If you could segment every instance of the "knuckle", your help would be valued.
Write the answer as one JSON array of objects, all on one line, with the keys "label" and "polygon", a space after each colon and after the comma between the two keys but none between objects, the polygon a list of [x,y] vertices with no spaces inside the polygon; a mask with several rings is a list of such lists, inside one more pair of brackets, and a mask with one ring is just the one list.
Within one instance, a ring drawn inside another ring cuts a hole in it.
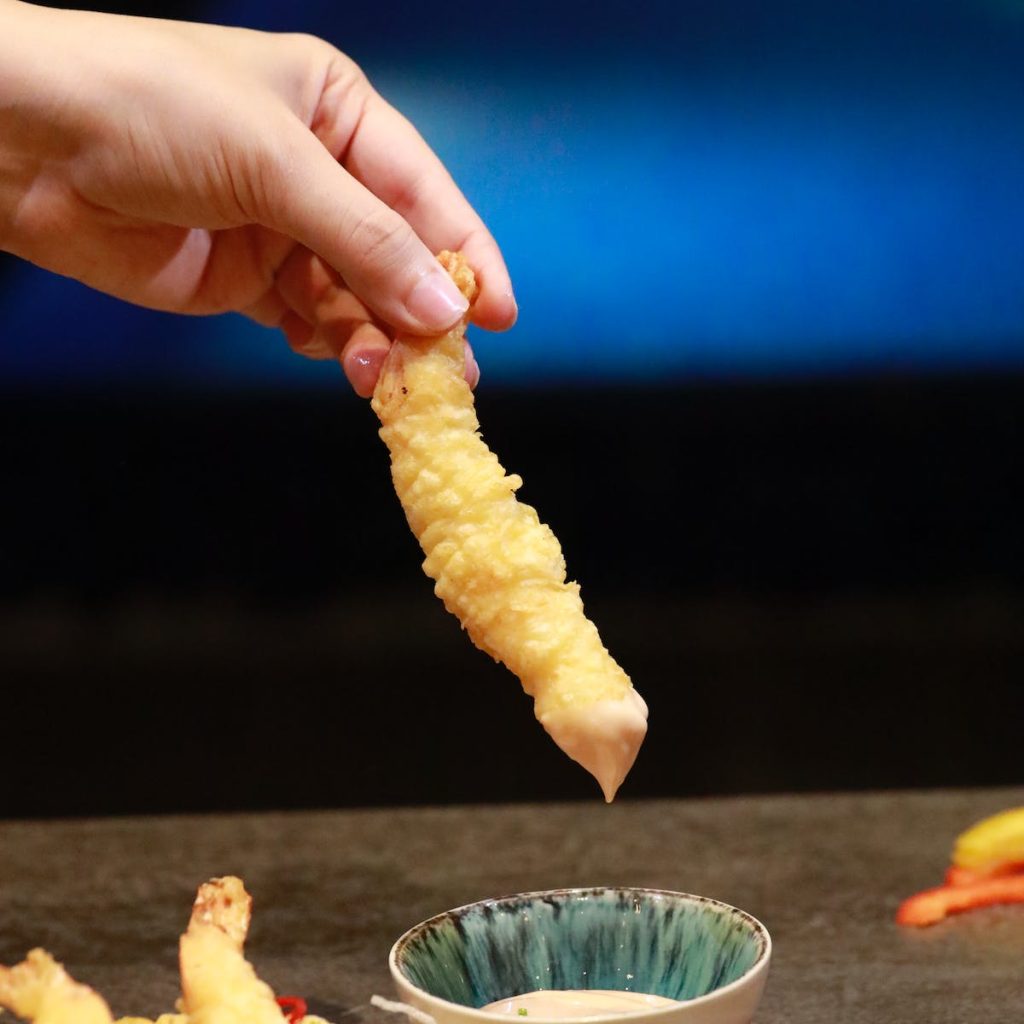
[{"label": "knuckle", "polygon": [[298,56],[306,58],[321,58],[331,53],[334,49],[330,44],[315,34],[303,32],[284,33],[282,37],[285,43],[294,50]]},{"label": "knuckle", "polygon": [[326,68],[327,72],[326,78],[330,82],[341,82],[354,89],[369,87],[368,78],[358,64],[350,57],[322,38],[310,33],[288,33],[285,38],[298,57],[311,64]]},{"label": "knuckle", "polygon": [[350,238],[350,242],[353,253],[358,259],[371,266],[384,269],[389,269],[399,264],[410,254],[412,238],[411,231],[401,217],[387,210],[378,210],[361,217],[354,225]]},{"label": "knuckle", "polygon": [[369,80],[365,72],[354,60],[331,46],[329,80],[342,84],[345,88],[359,94],[371,90]]},{"label": "knuckle", "polygon": [[323,84],[322,97],[325,109],[332,112],[342,135],[349,138],[356,129],[368,106],[373,100],[376,94],[365,73],[354,61],[337,51],[333,51],[327,66]]}]

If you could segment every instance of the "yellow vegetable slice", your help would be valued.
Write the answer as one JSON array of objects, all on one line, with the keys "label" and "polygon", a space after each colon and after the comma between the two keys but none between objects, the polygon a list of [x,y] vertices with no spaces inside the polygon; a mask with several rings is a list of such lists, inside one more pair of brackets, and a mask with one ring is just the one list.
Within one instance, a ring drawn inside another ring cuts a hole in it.
[{"label": "yellow vegetable slice", "polygon": [[1003,862],[1024,861],[1024,806],[1001,812],[982,820],[961,834],[955,842],[951,861],[958,867],[981,870]]},{"label": "yellow vegetable slice", "polygon": [[[382,424],[380,434],[390,452],[394,485],[408,521],[426,556],[422,567],[435,582],[435,592],[463,625],[475,645],[511,669],[534,700],[536,717],[560,747],[595,776],[610,802],[629,770],[646,733],[646,707],[626,674],[606,650],[593,623],[585,615],[577,583],[568,582],[560,543],[533,508],[515,499],[522,478],[507,474],[481,438],[471,390],[464,378],[464,321],[439,338],[398,337],[386,359],[371,403]],[[461,255],[443,251],[438,258],[471,303],[477,291],[472,271]]]}]

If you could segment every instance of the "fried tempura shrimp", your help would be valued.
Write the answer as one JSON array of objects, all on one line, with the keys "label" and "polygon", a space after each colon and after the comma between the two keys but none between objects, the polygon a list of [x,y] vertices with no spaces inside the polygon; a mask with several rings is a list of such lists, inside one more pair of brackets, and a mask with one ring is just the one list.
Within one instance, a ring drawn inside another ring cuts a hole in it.
[{"label": "fried tempura shrimp", "polygon": [[[5,1007],[34,1024],[114,1024],[110,1010],[105,1000],[89,987],[77,982],[45,950],[37,949],[30,952],[24,962],[13,968],[0,967],[0,1007]],[[115,1024],[188,1024],[186,1017],[175,1014],[165,1014],[153,1021],[147,1018],[133,1017],[120,1018]]]},{"label": "fried tempura shrimp", "polygon": [[[424,571],[435,580],[435,592],[465,628],[475,645],[512,670],[535,701],[536,716],[561,749],[595,775],[609,802],[632,765],[646,731],[646,707],[627,676],[603,646],[595,626],[585,616],[577,584],[568,582],[559,542],[533,509],[515,498],[522,478],[507,474],[481,438],[472,393],[463,376],[465,321],[438,338],[398,337],[384,364],[371,405],[383,424],[380,433],[391,454],[393,482],[411,528],[425,552]],[[444,252],[438,258],[471,303],[477,291],[473,273],[460,254]]]},{"label": "fried tempura shrimp", "polygon": [[228,877],[213,880],[200,887],[188,927],[180,942],[180,962],[183,996],[180,1008],[186,1013],[188,1024],[285,1024],[285,1018],[270,987],[260,980],[242,953],[251,917],[251,899],[239,878]]},{"label": "fried tempura shrimp", "polygon": [[[251,917],[251,900],[241,881],[233,876],[210,881],[199,888],[188,927],[180,942],[180,961],[183,995],[177,1014],[163,1014],[154,1022],[145,1017],[124,1017],[115,1024],[288,1024],[270,988],[260,980],[242,953]],[[114,1024],[108,1005],[95,991],[77,982],[45,951],[33,950],[23,963],[13,968],[0,967],[0,1005],[35,1024]],[[327,1024],[321,1018],[305,1015],[300,1024]]]},{"label": "fried tempura shrimp", "polygon": [[112,1024],[113,1019],[107,1003],[93,990],[73,980],[59,963],[43,950],[35,948],[22,963],[12,968],[0,967],[0,1004],[19,1016],[38,1024]]}]

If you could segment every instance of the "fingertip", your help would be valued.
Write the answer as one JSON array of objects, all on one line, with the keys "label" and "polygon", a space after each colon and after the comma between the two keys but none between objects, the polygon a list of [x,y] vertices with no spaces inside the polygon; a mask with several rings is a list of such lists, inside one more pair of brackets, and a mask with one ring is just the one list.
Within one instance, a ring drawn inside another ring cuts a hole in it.
[{"label": "fingertip", "polygon": [[344,373],[357,395],[362,398],[371,398],[391,344],[380,330],[370,324],[366,324],[354,334],[342,353],[341,364]]},{"label": "fingertip", "polygon": [[471,389],[475,389],[479,383],[480,379],[480,368],[470,345],[466,341],[465,346],[464,369],[464,376]]},{"label": "fingertip", "polygon": [[478,273],[480,292],[471,314],[473,323],[485,329],[493,331],[503,331],[513,327],[518,315],[518,307],[510,277],[499,257],[496,265],[482,267]]},{"label": "fingertip", "polygon": [[489,292],[483,292],[474,307],[472,315],[472,322],[477,326],[490,331],[506,331],[514,325],[518,317],[518,306],[510,287],[507,291],[497,294]]},{"label": "fingertip", "polygon": [[471,314],[471,320],[477,326],[492,331],[503,331],[512,327],[517,319],[518,309],[511,278],[500,250],[489,232],[481,230],[467,239],[463,247],[464,254],[476,273],[479,293]]},{"label": "fingertip", "polygon": [[510,286],[504,301],[505,317],[504,321],[506,330],[513,327],[517,321],[519,312],[518,303]]},{"label": "fingertip", "polygon": [[343,371],[357,395],[362,398],[369,398],[373,395],[387,352],[368,351],[354,354],[347,353],[341,360]]}]

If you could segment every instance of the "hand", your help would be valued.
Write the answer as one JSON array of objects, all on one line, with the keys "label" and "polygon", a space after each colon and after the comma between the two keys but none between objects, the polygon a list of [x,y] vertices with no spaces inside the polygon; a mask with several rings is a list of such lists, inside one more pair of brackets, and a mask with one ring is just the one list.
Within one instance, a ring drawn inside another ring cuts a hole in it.
[{"label": "hand", "polygon": [[[309,356],[338,358],[358,394],[370,395],[393,332],[428,334],[446,329],[465,312],[465,301],[432,256],[440,248],[463,249],[482,285],[472,320],[486,329],[506,329],[517,317],[510,281],[497,244],[414,127],[375,92],[355,63],[326,43],[311,37],[51,9],[0,1],[0,247],[115,296],[156,309],[198,314],[238,311],[265,325],[282,328],[293,348]],[[475,361],[467,359],[467,376],[475,383]]]}]

